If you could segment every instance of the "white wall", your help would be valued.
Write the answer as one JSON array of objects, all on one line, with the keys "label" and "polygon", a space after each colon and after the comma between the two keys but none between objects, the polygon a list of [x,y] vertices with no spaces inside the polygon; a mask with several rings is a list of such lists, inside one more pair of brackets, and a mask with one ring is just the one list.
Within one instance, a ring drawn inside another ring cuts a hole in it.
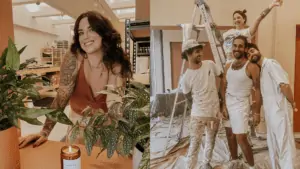
[{"label": "white wall", "polygon": [[27,59],[34,57],[36,57],[39,62],[40,59],[40,52],[41,48],[45,47],[45,46],[47,43],[48,42],[50,46],[52,42],[58,38],[58,36],[56,35],[46,33],[38,31],[24,27],[18,26],[19,25],[14,25],[14,29],[15,41],[16,44],[18,49],[26,45],[28,46],[21,56],[21,62],[23,62]]},{"label": "white wall", "polygon": [[69,42],[69,44],[71,44],[73,40],[72,38],[74,37],[71,35],[71,30],[70,26],[72,25],[56,25],[55,28],[58,35],[57,40],[68,40]]},{"label": "white wall", "polygon": [[22,6],[14,6],[13,9],[14,34],[15,38],[15,42],[18,48],[28,45],[21,57],[21,62],[23,62],[27,59],[34,57],[36,57],[38,62],[40,61],[41,49],[47,45],[47,42],[50,46],[54,40],[68,40],[70,45],[71,41],[70,26],[68,25],[60,25],[52,26],[52,20],[48,18],[33,19],[29,12]]},{"label": "white wall", "polygon": [[56,35],[57,34],[56,30],[53,26],[52,24],[52,20],[48,18],[38,18],[34,19],[27,10],[24,6],[14,6],[13,9],[13,21],[15,25],[21,26],[45,32]]},{"label": "white wall", "polygon": [[300,24],[300,9],[299,11],[300,1],[298,0],[286,0],[281,8],[277,10],[277,19],[276,30],[275,57],[282,65],[287,71],[289,74],[289,78],[292,85],[294,88],[295,64],[295,51],[296,29],[296,24]]}]

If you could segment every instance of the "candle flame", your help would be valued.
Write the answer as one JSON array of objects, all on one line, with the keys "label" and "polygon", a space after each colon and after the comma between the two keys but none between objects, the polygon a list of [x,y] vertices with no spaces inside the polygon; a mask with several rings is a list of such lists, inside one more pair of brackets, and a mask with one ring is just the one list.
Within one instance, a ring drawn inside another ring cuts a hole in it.
[{"label": "candle flame", "polygon": [[72,148],[73,147],[69,146],[69,152],[72,152]]}]

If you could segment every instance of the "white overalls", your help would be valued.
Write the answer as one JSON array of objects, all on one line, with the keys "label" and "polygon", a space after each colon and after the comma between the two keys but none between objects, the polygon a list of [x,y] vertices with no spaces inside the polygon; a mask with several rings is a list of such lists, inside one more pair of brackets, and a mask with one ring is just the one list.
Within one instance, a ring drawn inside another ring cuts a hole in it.
[{"label": "white overalls", "polygon": [[289,84],[288,77],[287,73],[284,71],[278,62],[272,59],[268,59],[264,58],[261,70],[261,89],[263,100],[263,105],[264,109],[267,128],[267,140],[269,151],[270,158],[273,169],[294,169],[294,160],[296,151],[294,138],[293,131],[293,112],[291,104],[287,100],[285,96],[281,93],[280,84]]}]

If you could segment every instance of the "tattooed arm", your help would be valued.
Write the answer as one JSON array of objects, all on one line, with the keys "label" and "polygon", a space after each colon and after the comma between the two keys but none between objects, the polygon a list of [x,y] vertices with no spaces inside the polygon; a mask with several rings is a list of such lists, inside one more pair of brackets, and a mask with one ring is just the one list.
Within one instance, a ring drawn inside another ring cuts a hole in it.
[{"label": "tattooed arm", "polygon": [[[64,110],[64,109],[67,105],[74,88],[76,79],[76,75],[77,61],[76,56],[70,53],[64,57],[64,60],[61,66],[60,73],[60,81],[59,86],[56,97],[52,103],[50,107],[50,108],[55,109],[59,109]],[[56,124],[57,123],[47,118],[44,125],[43,130],[42,128],[41,134],[47,137],[48,137],[50,133]]]},{"label": "tattooed arm", "polygon": [[250,33],[253,37],[255,35],[256,31],[257,31],[259,26],[261,22],[270,12],[274,7],[279,6],[280,6],[280,0],[274,0],[269,6],[269,7],[264,10],[256,20],[252,26],[250,28]]}]

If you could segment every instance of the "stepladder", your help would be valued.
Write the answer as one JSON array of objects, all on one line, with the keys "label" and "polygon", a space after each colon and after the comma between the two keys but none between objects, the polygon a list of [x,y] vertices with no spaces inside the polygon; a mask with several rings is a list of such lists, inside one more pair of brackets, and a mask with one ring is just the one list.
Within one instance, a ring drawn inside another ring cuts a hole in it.
[{"label": "stepladder", "polygon": [[[207,3],[203,0],[195,0],[194,4],[194,8],[192,16],[192,23],[184,24],[180,24],[183,34],[183,42],[187,40],[192,39],[192,33],[195,31],[197,35],[196,39],[198,39],[201,31],[205,31],[207,35],[208,39],[213,55],[214,61],[219,68],[224,72],[224,68],[226,63],[226,59],[222,45],[223,40],[220,32],[217,30],[212,17],[210,9]],[[188,105],[188,101],[186,100],[178,102],[178,96],[180,92],[181,86],[181,80],[184,72],[184,68],[186,60],[183,58],[182,62],[180,74],[177,87],[174,101],[170,120],[168,129],[168,133],[163,154],[165,156],[169,145],[170,139],[171,130],[173,125],[174,116],[176,108],[179,104],[185,104],[185,109],[183,113],[183,117],[181,121],[181,128],[179,134],[177,134],[177,140],[179,141],[182,136],[183,129],[184,125],[184,121],[186,117]],[[199,21],[195,22],[195,21],[197,16]]]}]

